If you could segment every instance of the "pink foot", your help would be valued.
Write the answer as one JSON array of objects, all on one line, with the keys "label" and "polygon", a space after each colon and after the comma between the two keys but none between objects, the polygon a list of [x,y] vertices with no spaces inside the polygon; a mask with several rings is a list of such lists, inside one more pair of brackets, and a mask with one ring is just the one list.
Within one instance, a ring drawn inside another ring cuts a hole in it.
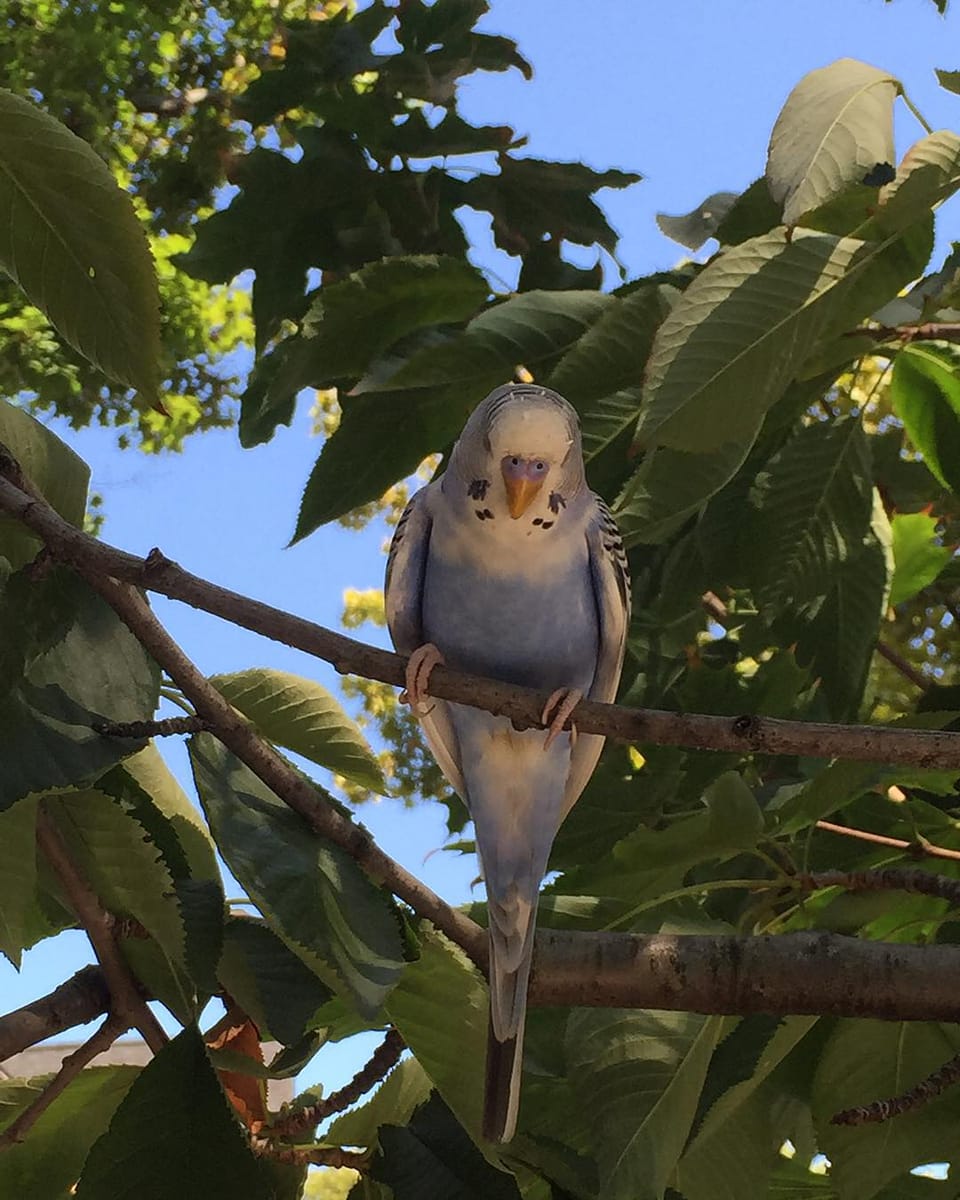
[{"label": "pink foot", "polygon": [[423,704],[427,694],[427,687],[430,674],[436,665],[442,665],[445,660],[435,644],[427,643],[413,651],[409,658],[405,671],[405,689],[401,694],[400,701],[409,703],[416,715],[424,715]]},{"label": "pink foot", "polygon": [[[547,736],[542,749],[547,749],[562,731],[565,723],[584,695],[581,690],[561,688],[554,691],[548,699],[541,715],[541,721],[547,728]],[[577,731],[573,724],[570,729],[572,745],[576,741]]]}]

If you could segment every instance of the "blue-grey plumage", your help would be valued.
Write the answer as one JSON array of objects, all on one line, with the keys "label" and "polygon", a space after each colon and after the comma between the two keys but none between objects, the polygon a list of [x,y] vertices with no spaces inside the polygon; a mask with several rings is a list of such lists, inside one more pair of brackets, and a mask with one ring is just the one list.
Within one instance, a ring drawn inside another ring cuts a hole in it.
[{"label": "blue-grey plumage", "polygon": [[[416,705],[431,663],[443,659],[449,666],[516,684],[613,701],[622,665],[629,608],[629,577],[616,525],[602,501],[586,488],[576,412],[555,392],[529,384],[498,388],[475,409],[453,451],[445,475],[416,494],[399,522],[387,566],[386,617],[397,650],[420,657],[407,686]],[[526,998],[539,889],[558,827],[587,783],[604,743],[602,737],[554,731],[546,742],[542,730],[516,731],[508,720],[468,706],[432,700],[418,715],[437,762],[472,814],[488,899],[491,1002],[484,1131],[491,1140],[506,1141],[513,1137],[518,1108]]]}]

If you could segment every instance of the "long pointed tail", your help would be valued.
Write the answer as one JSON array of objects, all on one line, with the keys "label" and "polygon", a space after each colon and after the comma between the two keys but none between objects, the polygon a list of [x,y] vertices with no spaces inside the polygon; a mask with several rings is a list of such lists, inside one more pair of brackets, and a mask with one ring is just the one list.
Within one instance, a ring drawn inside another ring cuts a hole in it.
[{"label": "long pointed tail", "polygon": [[533,948],[536,907],[514,884],[503,896],[489,902],[489,940],[490,1016],[487,1049],[483,1126],[484,1136],[492,1142],[509,1142],[515,1134],[519,1103],[528,984]]}]

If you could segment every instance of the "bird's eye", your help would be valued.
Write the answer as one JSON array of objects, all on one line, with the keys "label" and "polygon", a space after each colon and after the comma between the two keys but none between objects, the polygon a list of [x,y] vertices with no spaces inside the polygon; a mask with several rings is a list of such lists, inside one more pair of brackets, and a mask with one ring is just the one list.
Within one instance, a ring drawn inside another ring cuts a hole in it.
[{"label": "bird's eye", "polygon": [[513,456],[510,461],[513,466],[519,466],[519,459],[517,456]]},{"label": "bird's eye", "polygon": [[542,472],[545,468],[545,463],[542,461],[537,461],[535,464],[535,471]]}]

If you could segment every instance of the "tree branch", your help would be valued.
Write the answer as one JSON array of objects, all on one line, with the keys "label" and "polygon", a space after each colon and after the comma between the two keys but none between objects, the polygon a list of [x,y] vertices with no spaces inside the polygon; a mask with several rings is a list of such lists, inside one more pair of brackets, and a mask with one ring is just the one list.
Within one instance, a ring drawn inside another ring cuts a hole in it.
[{"label": "tree branch", "polygon": [[123,1017],[110,1015],[95,1033],[75,1051],[63,1059],[59,1071],[40,1093],[0,1136],[0,1150],[6,1147],[22,1141],[42,1114],[97,1055],[107,1050],[128,1027]]},{"label": "tree branch", "polygon": [[166,1035],[146,1003],[117,943],[113,918],[102,906],[99,899],[78,871],[58,830],[41,803],[37,813],[37,842],[63,887],[69,902],[88,936],[103,970],[103,975],[110,994],[110,1011],[125,1029],[135,1026],[153,1052],[157,1053],[167,1042]]},{"label": "tree branch", "polygon": [[941,1094],[948,1088],[960,1080],[960,1055],[957,1055],[906,1092],[887,1099],[874,1101],[867,1105],[843,1110],[833,1115],[830,1123],[836,1125],[857,1125],[882,1122],[925,1105]]},{"label": "tree branch", "polygon": [[819,819],[815,824],[816,828],[829,832],[874,844],[904,850],[913,858],[929,857],[960,861],[960,851],[936,845],[922,838],[913,842],[846,826]]},{"label": "tree branch", "polygon": [[[16,518],[43,539],[55,560],[73,566],[92,583],[97,576],[109,576],[184,602],[331,663],[341,673],[352,673],[402,688],[406,658],[360,642],[191,575],[154,549],[145,560],[98,541],[65,521],[43,501],[32,497],[11,482],[10,458],[0,453],[0,510]],[[881,726],[832,725],[743,715],[735,718],[628,708],[583,700],[572,717],[580,732],[602,734],[623,742],[672,745],[741,754],[756,753],[847,759],[960,770],[960,733]],[[510,718],[519,728],[542,727],[541,715],[548,694],[438,667],[431,673],[430,690],[436,697],[479,707]]]},{"label": "tree branch", "polygon": [[384,1078],[397,1063],[405,1047],[402,1037],[395,1028],[391,1028],[368,1061],[343,1088],[325,1097],[315,1104],[280,1115],[271,1126],[261,1131],[260,1136],[268,1139],[297,1137],[316,1127],[326,1117],[349,1107]]},{"label": "tree branch", "polygon": [[30,1047],[66,1030],[89,1022],[108,1010],[110,994],[101,968],[88,964],[50,993],[18,1009],[0,1017],[0,1063]]}]

